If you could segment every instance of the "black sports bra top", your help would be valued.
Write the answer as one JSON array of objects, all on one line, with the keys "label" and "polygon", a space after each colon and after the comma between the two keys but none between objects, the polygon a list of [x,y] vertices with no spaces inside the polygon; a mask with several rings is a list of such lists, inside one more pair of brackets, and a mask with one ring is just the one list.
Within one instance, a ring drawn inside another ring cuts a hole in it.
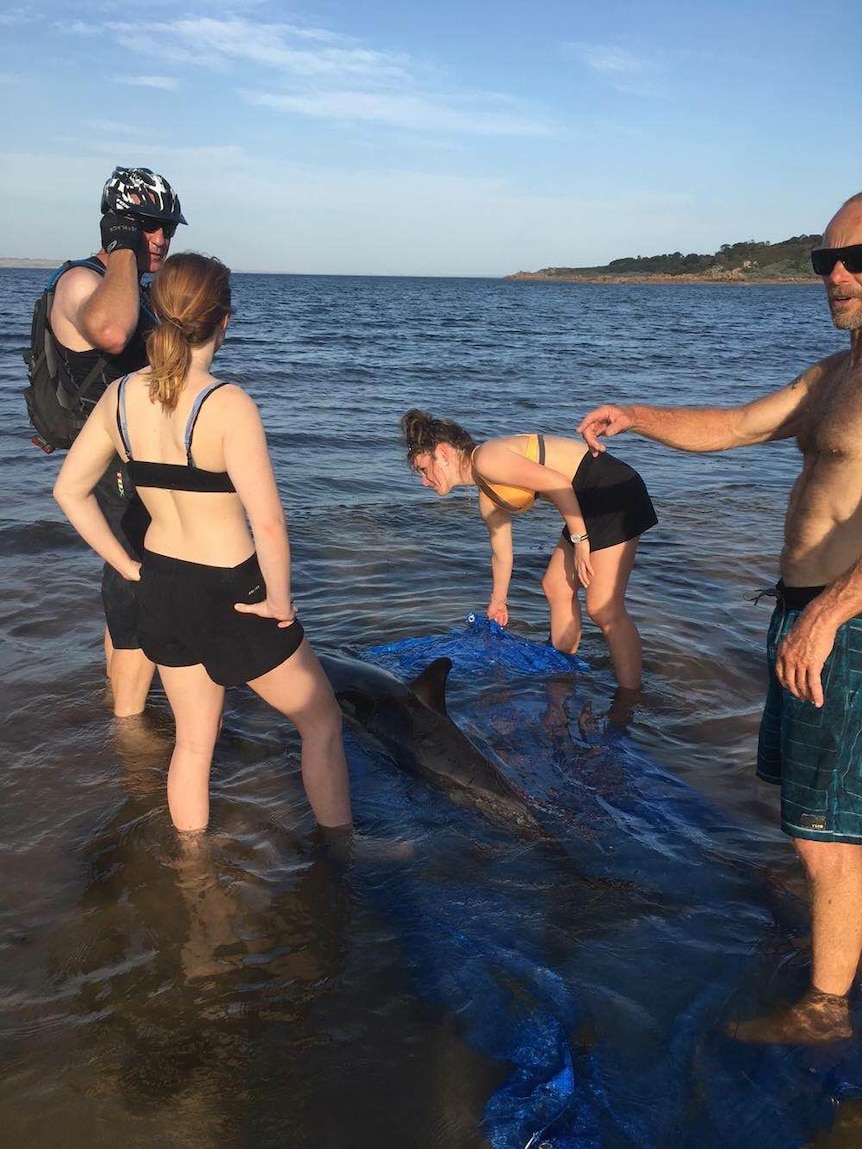
[{"label": "black sports bra top", "polygon": [[125,386],[128,379],[127,375],[120,380],[118,391],[117,422],[119,433],[128,458],[128,469],[131,478],[136,487],[207,493],[235,493],[235,487],[227,472],[215,472],[197,468],[193,460],[191,446],[194,429],[203,402],[226,382],[216,382],[199,393],[195,399],[185,427],[184,440],[187,461],[186,465],[134,460],[129,441],[126,413]]}]

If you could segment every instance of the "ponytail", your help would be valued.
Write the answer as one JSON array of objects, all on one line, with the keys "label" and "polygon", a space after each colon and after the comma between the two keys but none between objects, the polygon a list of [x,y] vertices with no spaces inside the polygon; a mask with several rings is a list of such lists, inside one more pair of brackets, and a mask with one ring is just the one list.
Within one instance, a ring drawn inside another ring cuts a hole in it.
[{"label": "ponytail", "polygon": [[170,412],[175,410],[190,367],[192,349],[205,344],[214,336],[218,327],[231,312],[230,270],[216,258],[192,253],[182,253],[168,258],[156,274],[151,288],[150,301],[159,324],[148,333],[146,344],[150,367],[149,392],[151,401],[159,403],[164,411]]},{"label": "ponytail", "polygon": [[191,348],[181,329],[169,321],[160,323],[147,336],[147,353],[150,365],[149,390],[150,401],[159,402],[164,411],[169,412],[175,410],[191,364]]}]

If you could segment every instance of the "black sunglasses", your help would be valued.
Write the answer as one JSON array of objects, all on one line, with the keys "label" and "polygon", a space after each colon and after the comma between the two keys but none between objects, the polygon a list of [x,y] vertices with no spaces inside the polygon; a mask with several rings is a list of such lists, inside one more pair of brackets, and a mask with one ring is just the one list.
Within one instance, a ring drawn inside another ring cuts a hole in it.
[{"label": "black sunglasses", "polygon": [[135,214],[133,217],[144,233],[150,234],[162,229],[165,239],[170,240],[174,235],[177,229],[178,224],[174,221],[166,220],[148,216]]},{"label": "black sunglasses", "polygon": [[848,273],[855,274],[862,274],[862,243],[842,247],[814,249],[811,253],[811,261],[814,272],[820,276],[827,276],[831,274],[837,262],[841,262]]}]

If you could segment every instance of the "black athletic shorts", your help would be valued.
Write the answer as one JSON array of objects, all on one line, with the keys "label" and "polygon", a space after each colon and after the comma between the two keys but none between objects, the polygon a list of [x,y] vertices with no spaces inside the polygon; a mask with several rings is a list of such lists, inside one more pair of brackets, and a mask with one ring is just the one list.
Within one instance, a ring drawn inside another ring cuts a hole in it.
[{"label": "black athletic shorts", "polygon": [[173,668],[202,664],[212,681],[223,686],[234,686],[257,678],[285,662],[299,647],[305,634],[299,621],[281,629],[275,620],[237,612],[233,605],[238,602],[255,603],[266,599],[265,585],[255,553],[237,567],[216,567],[172,558],[145,550],[139,587],[141,645],[147,657],[159,665]]},{"label": "black athletic shorts", "polygon": [[[592,553],[638,537],[658,522],[657,515],[643,479],[634,468],[604,452],[595,457],[587,450],[575,474],[572,485],[583,515]],[[566,526],[561,536],[571,545],[570,533]]]},{"label": "black athletic shorts", "polygon": [[[136,494],[125,464],[116,454],[111,463],[93,491],[97,502],[113,533],[129,555],[141,559],[143,532],[129,529],[141,515],[148,520],[146,511]],[[101,592],[105,617],[114,649],[139,649],[141,645],[138,633],[139,610],[138,601],[138,583],[124,579],[111,565],[105,563],[102,575]]]}]

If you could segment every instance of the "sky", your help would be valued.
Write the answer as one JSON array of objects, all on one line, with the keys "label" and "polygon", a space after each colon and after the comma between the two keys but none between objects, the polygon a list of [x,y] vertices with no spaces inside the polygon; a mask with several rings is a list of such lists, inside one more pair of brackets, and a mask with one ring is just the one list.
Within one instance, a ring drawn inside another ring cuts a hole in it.
[{"label": "sky", "polygon": [[180,229],[172,247],[216,254],[236,270],[340,274],[497,276],[549,266],[590,266],[623,256],[716,251],[721,244],[820,232],[843,199],[862,189],[861,80],[852,49],[862,34],[862,4],[841,0],[339,0],[297,3],[150,0],[146,3],[42,0],[18,5],[6,2],[0,17],[0,257],[67,258],[97,248],[100,189],[115,165],[147,166],[167,176],[178,192],[190,227]]}]

